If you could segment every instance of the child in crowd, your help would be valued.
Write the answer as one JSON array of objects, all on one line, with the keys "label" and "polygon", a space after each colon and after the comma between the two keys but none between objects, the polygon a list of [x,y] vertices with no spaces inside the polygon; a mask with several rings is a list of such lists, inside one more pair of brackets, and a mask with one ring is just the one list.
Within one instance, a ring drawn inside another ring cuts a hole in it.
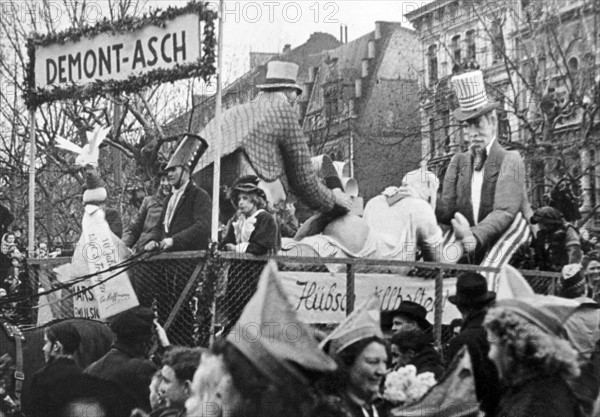
[{"label": "child in crowd", "polygon": [[230,198],[234,206],[238,208],[238,213],[228,222],[226,235],[221,243],[222,250],[246,253],[258,256],[265,255],[276,251],[279,239],[275,219],[266,209],[267,204],[265,192],[258,187],[259,178],[252,175],[239,177],[230,192]]}]

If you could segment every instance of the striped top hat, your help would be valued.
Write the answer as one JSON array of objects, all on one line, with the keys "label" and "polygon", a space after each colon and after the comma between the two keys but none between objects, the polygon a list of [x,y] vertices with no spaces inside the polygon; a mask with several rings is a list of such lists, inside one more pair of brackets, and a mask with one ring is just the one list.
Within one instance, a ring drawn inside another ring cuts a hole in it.
[{"label": "striped top hat", "polygon": [[207,142],[201,137],[194,134],[186,133],[171,157],[165,169],[165,171],[178,166],[187,167],[192,173],[200,158],[205,152],[208,147]]},{"label": "striped top hat", "polygon": [[259,89],[268,90],[282,88],[295,88],[300,96],[303,90],[297,83],[297,79],[299,67],[296,63],[277,61],[272,61],[267,64],[267,73],[265,83],[257,86]]},{"label": "striped top hat", "polygon": [[467,72],[453,77],[451,81],[460,106],[454,112],[454,117],[459,121],[465,121],[479,116],[499,107],[499,103],[488,99],[485,87],[483,75],[481,70]]}]

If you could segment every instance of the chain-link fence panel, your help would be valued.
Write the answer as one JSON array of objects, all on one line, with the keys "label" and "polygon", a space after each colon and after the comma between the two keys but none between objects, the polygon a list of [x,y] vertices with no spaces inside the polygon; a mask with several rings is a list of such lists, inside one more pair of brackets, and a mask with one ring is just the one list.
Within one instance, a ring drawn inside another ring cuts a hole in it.
[{"label": "chain-link fence panel", "polygon": [[[463,270],[475,268],[470,266],[352,259],[295,258],[291,257],[260,258],[225,252],[187,252],[163,254],[146,259],[140,258],[130,264],[127,273],[140,303],[154,310],[173,344],[191,346],[199,345],[206,346],[215,334],[227,334],[237,322],[244,308],[255,292],[263,269],[267,262],[276,262],[285,290],[291,293],[290,299],[303,319],[316,326],[332,326],[342,320],[367,293],[379,292],[383,310],[395,310],[403,300],[416,301],[425,306],[430,314],[430,321],[436,324],[436,341],[443,346],[459,328],[459,314],[447,300],[448,296],[455,291],[456,276]],[[37,297],[31,297],[15,310],[24,312],[20,324],[34,325],[41,324],[55,318],[75,317],[100,318],[93,309],[82,307],[93,304],[95,294],[83,282]],[[70,259],[37,260],[29,269],[28,290],[31,294],[51,290],[59,284],[54,269]],[[537,294],[556,294],[559,274],[536,271],[521,271],[526,280]]]}]

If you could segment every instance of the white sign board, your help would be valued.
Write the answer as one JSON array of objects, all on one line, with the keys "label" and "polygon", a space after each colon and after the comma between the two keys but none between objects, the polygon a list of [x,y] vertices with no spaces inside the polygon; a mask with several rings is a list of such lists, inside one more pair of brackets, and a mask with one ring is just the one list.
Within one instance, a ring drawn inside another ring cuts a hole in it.
[{"label": "white sign board", "polygon": [[77,42],[69,42],[36,48],[35,59],[35,80],[37,88],[66,87],[73,84],[82,85],[99,80],[124,80],[133,75],[138,76],[155,69],[171,69],[178,65],[194,63],[200,60],[202,52],[200,35],[202,27],[198,14],[190,13],[176,18],[166,23],[165,27],[147,26],[138,31],[125,33],[102,33],[90,38],[83,38]]},{"label": "white sign board", "polygon": [[[333,323],[342,321],[346,315],[346,278],[345,273],[320,273],[308,272],[280,271],[278,275],[293,307],[302,321],[309,323]],[[355,274],[355,306],[359,306],[376,292],[382,301],[381,310],[395,310],[403,300],[409,300],[419,303],[427,309],[428,313],[427,319],[432,323],[434,322],[435,280],[388,274]],[[450,323],[453,319],[462,317],[455,306],[448,302],[448,296],[455,292],[456,284],[456,278],[444,279],[442,310],[442,323]]]}]

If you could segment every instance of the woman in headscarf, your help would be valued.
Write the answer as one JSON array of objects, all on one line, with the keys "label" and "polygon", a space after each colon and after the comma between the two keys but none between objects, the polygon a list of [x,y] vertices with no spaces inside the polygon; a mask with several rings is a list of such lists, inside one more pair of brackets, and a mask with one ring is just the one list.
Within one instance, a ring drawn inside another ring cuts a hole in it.
[{"label": "woman in headscarf", "polygon": [[580,374],[580,366],[577,360],[577,353],[567,340],[564,331],[564,322],[577,306],[575,302],[556,297],[542,296],[532,296],[525,299],[510,299],[498,301],[495,307],[488,311],[485,321],[490,345],[489,358],[496,365],[503,388],[499,404],[493,417],[509,416],[514,417],[542,416],[547,417],[578,417],[583,415],[578,402],[568,383]]}]

